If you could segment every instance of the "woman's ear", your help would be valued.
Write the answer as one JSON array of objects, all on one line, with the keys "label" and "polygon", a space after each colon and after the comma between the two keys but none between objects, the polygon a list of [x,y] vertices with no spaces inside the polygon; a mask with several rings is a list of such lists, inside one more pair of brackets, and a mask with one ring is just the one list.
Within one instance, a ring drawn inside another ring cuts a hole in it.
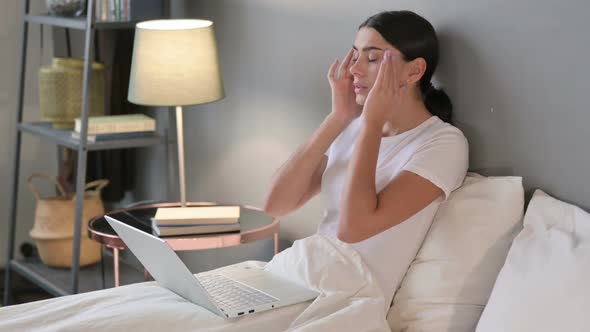
[{"label": "woman's ear", "polygon": [[425,72],[427,67],[427,63],[426,62],[423,58],[420,57],[413,60],[408,63],[408,83],[411,84],[415,83],[421,80],[421,79]]}]

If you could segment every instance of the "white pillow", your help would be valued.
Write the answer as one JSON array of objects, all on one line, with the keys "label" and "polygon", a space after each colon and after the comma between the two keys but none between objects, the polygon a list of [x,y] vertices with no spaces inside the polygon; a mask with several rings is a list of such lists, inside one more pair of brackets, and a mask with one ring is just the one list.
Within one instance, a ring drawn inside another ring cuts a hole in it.
[{"label": "white pillow", "polygon": [[422,331],[451,332],[474,331],[484,306],[488,299],[498,273],[504,262],[512,240],[522,227],[522,220],[524,208],[524,191],[521,177],[483,177],[470,172],[461,187],[454,191],[446,202],[441,205],[421,248],[403,280],[388,314],[388,320],[393,331]]},{"label": "white pillow", "polygon": [[524,229],[515,239],[477,328],[477,332],[514,332],[572,331],[590,331],[590,285],[590,214],[575,206],[555,199],[537,189],[528,207],[524,222]]}]

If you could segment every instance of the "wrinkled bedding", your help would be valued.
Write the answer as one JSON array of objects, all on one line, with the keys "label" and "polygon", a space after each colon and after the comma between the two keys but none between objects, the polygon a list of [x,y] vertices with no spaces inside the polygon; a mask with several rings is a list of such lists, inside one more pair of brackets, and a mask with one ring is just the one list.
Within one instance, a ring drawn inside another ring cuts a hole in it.
[{"label": "wrinkled bedding", "polygon": [[204,309],[161,287],[155,282],[146,282],[109,289],[0,308],[0,331],[166,331],[308,331],[390,331],[386,318],[387,307],[380,288],[358,254],[351,246],[336,239],[317,234],[295,242],[292,247],[275,256],[269,263],[249,261],[221,268],[226,269],[246,266],[265,269],[282,277],[315,290],[321,293],[315,300],[229,320],[219,317]]}]

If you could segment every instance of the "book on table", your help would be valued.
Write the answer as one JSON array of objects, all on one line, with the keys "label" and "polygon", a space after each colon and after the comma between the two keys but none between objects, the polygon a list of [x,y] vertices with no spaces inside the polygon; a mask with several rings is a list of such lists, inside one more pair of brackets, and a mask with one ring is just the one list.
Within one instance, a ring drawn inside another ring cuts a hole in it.
[{"label": "book on table", "polygon": [[155,219],[152,218],[152,234],[159,236],[177,236],[190,235],[205,234],[218,233],[235,232],[240,231],[240,226],[239,222],[232,223],[226,224],[209,224],[187,225],[169,225],[161,226],[156,223]]},{"label": "book on table", "polygon": [[227,224],[236,224],[239,222],[240,212],[240,206],[190,206],[192,207],[174,208],[169,209],[165,208],[159,208],[153,218],[154,221],[157,226],[167,226],[172,225],[176,226],[187,225],[204,225]]}]

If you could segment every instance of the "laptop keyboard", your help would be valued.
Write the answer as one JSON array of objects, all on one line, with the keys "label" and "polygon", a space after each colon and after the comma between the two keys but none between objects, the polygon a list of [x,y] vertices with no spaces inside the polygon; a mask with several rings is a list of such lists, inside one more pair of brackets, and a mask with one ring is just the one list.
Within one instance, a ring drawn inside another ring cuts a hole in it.
[{"label": "laptop keyboard", "polygon": [[245,285],[219,274],[198,275],[197,277],[200,282],[220,308],[232,310],[237,310],[256,306],[278,301],[279,300],[251,287]]}]

